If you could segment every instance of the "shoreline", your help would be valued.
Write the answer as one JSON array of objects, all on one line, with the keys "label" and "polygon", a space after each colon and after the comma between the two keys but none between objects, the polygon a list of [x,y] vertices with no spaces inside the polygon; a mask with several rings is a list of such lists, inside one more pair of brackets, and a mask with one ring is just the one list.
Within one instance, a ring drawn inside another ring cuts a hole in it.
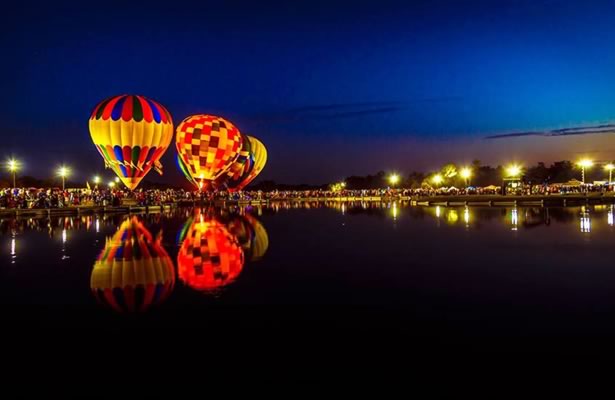
[{"label": "shoreline", "polygon": [[203,201],[180,201],[163,205],[149,206],[124,205],[120,206],[82,206],[44,209],[40,208],[24,209],[0,209],[0,218],[13,217],[76,216],[98,214],[137,214],[158,213],[179,207],[210,206],[222,207],[230,205],[248,206],[246,205],[260,206],[282,202],[379,202],[388,202],[403,201],[408,202],[413,206],[437,206],[456,207],[460,206],[489,207],[523,206],[544,207],[561,207],[608,204],[615,204],[615,193],[591,193],[587,194],[521,195],[464,195],[410,196],[388,197],[384,196],[348,197],[314,197],[259,200],[229,200]]}]

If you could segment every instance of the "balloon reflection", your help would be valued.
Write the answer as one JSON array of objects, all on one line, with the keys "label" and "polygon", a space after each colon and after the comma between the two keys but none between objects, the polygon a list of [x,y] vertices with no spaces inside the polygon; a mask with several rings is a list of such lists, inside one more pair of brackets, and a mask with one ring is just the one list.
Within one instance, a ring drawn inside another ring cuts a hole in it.
[{"label": "balloon reflection", "polygon": [[217,214],[211,213],[205,216],[201,214],[188,220],[180,232],[181,247],[178,256],[178,273],[180,279],[192,288],[201,291],[214,291],[228,285],[236,280],[243,269],[245,259],[258,262],[265,254],[269,245],[269,240],[266,230],[257,218],[248,213],[242,215],[226,210],[218,210]]},{"label": "balloon reflection", "polygon": [[105,246],[95,263],[92,271],[90,284],[92,292],[98,301],[109,306],[116,311],[121,312],[145,311],[152,305],[160,304],[167,299],[173,289],[175,281],[175,271],[171,258],[161,244],[161,235],[154,238],[137,217],[131,217],[124,221],[112,238],[108,238]]},{"label": "balloon reflection", "polygon": [[229,232],[224,225],[212,218],[201,217],[193,221],[188,229],[178,254],[178,270],[179,278],[191,288],[201,291],[211,291],[228,285],[238,277],[242,270],[244,262],[244,253],[236,237]]},{"label": "balloon reflection", "polygon": [[250,214],[244,215],[235,215],[228,224],[228,229],[238,240],[248,260],[253,261],[257,261],[261,259],[267,251],[269,244],[269,238],[266,230],[259,220]]}]

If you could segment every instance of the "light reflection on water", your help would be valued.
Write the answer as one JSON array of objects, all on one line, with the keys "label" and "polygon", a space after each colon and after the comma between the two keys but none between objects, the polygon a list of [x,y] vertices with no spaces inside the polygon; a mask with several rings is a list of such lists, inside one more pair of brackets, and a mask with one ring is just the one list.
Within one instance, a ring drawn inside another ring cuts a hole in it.
[{"label": "light reflection on water", "polygon": [[[300,257],[293,241],[318,248],[325,253],[339,244],[320,237],[327,231],[305,231],[302,218],[316,217],[320,221],[334,219],[336,210],[345,218],[340,225],[350,227],[344,234],[358,239],[372,232],[358,227],[353,217],[367,216],[376,223],[380,232],[388,224],[399,231],[399,243],[416,238],[433,227],[436,231],[428,234],[436,241],[439,234],[449,242],[461,236],[454,229],[459,227],[477,240],[505,240],[519,238],[536,230],[547,229],[539,236],[533,235],[534,240],[547,240],[551,234],[559,237],[583,235],[585,246],[613,232],[613,206],[588,206],[576,208],[530,208],[518,207],[498,208],[448,207],[440,206],[430,207],[412,206],[403,202],[378,203],[366,202],[331,202],[302,203],[280,202],[265,206],[231,207],[224,209],[176,209],[162,213],[139,216],[112,215],[15,219],[0,220],[0,239],[8,238],[8,263],[27,265],[37,256],[41,261],[54,258],[53,237],[60,251],[60,260],[77,268],[86,267],[73,259],[90,259],[90,283],[93,296],[105,307],[121,312],[145,311],[157,307],[173,297],[177,282],[181,288],[219,299],[252,269],[251,263],[262,263],[266,266],[270,240],[267,225],[272,224],[276,235],[285,235],[273,256],[289,258]],[[394,248],[396,239],[380,245],[384,254]],[[288,219],[283,226],[278,223],[276,213]],[[27,257],[17,257],[25,245]],[[347,259],[340,256],[339,265],[344,265]],[[38,255],[38,246],[46,240]],[[339,254],[348,254],[342,246]]]},{"label": "light reflection on water", "polygon": [[[295,209],[322,209],[331,208],[339,211],[344,215],[348,214],[357,215],[362,211],[374,215],[376,210],[388,211],[393,221],[401,218],[402,210],[410,210],[406,217],[416,218],[422,215],[431,215],[436,219],[443,217],[447,225],[455,225],[461,221],[470,229],[475,221],[493,220],[498,215],[502,215],[500,222],[514,231],[521,226],[534,226],[539,219],[541,224],[550,225],[550,212],[555,212],[559,222],[571,222],[576,218],[581,232],[590,232],[593,218],[603,218],[608,226],[614,226],[614,206],[588,206],[563,208],[487,207],[471,207],[465,206],[457,207],[435,206],[431,207],[411,206],[402,202],[381,203],[377,202],[332,202],[276,202],[268,206],[248,207],[247,209],[235,206],[232,211],[262,217],[264,210],[268,215]],[[93,231],[99,234],[106,227],[119,225],[124,218],[120,216],[103,215],[102,216],[56,217],[48,219],[27,218],[23,219],[0,219],[0,235],[17,235],[24,231],[47,231],[49,237],[53,237],[56,230],[60,231],[61,242],[65,244],[70,240],[70,231]],[[189,218],[191,211],[182,208],[158,214],[147,215],[148,222],[159,224],[168,219],[182,217]]]}]

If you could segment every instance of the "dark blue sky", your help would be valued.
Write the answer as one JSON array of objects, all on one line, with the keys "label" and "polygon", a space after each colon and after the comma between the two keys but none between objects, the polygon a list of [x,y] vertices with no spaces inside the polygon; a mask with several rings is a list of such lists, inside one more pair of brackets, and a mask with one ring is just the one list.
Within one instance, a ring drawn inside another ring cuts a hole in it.
[{"label": "dark blue sky", "polygon": [[[528,130],[543,130],[596,124],[615,121],[615,1],[421,1],[329,2],[213,2],[185,3],[178,1],[132,3],[125,1],[39,4],[25,1],[6,6],[0,17],[0,43],[3,55],[0,63],[2,140],[1,157],[16,156],[26,162],[24,173],[46,177],[62,162],[72,165],[81,181],[102,170],[103,163],[89,139],[88,115],[100,99],[122,93],[143,94],[167,106],[177,123],[191,113],[213,113],[230,119],[245,133],[260,137],[269,149],[269,163],[262,176],[279,181],[318,183],[381,170],[411,171],[415,169],[434,168],[447,161],[467,162],[475,158],[499,164],[513,159],[528,162],[576,157],[579,152],[615,159],[615,146],[609,148],[610,134],[586,135],[572,139],[483,139],[486,135]],[[163,158],[166,180],[179,179],[170,150]]]}]

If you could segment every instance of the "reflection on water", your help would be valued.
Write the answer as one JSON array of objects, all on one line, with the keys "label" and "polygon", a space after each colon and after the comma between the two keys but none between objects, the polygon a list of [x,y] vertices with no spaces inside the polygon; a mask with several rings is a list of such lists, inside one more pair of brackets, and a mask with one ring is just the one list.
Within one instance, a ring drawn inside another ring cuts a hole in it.
[{"label": "reflection on water", "polygon": [[511,210],[511,230],[516,231],[518,228],[518,210],[516,207]]},{"label": "reflection on water", "polygon": [[234,215],[228,223],[227,223],[229,231],[236,237],[246,256],[250,261],[259,261],[265,254],[269,245],[269,239],[266,231],[264,227],[255,217],[250,214],[243,215]]},{"label": "reflection on water", "polygon": [[[409,218],[421,217],[425,215],[431,215],[437,220],[441,219],[447,226],[462,223],[468,228],[475,227],[483,221],[498,219],[512,230],[549,225],[552,220],[562,223],[569,223],[576,220],[581,232],[586,233],[592,230],[592,220],[603,217],[608,226],[615,226],[615,206],[611,205],[606,206],[602,205],[562,208],[524,207],[447,207],[443,206],[423,207],[410,206],[405,202],[393,202],[387,203],[358,201],[352,202],[327,201],[315,202],[278,202],[265,206],[241,208],[236,206],[223,210],[216,209],[214,218],[227,227],[230,231],[237,230],[236,235],[245,252],[253,247],[245,246],[245,240],[249,240],[253,246],[254,239],[268,241],[262,225],[253,214],[262,215],[264,211],[269,214],[294,209],[332,208],[346,215],[366,214],[383,216],[387,213],[394,222],[402,218],[402,211],[407,209]],[[71,231],[92,230],[98,234],[107,228],[121,225],[125,216],[102,215],[102,216],[54,217],[47,219],[42,218],[10,219],[0,219],[0,235],[9,235],[17,237],[23,231],[47,232],[50,237],[57,237],[64,245],[70,241]],[[176,209],[170,212],[149,215],[140,217],[148,224],[160,224],[169,219],[190,217],[194,212],[184,209]],[[15,254],[11,245],[11,255]],[[183,226],[187,230],[191,226]]]},{"label": "reflection on water", "polygon": [[580,221],[580,228],[581,232],[586,233],[590,233],[591,231],[591,221],[589,212],[585,211],[584,210],[581,214]]},{"label": "reflection on water", "polygon": [[11,263],[14,264],[15,263],[16,255],[16,239],[14,234],[12,234],[10,245],[10,247]]},{"label": "reflection on water", "polygon": [[[457,226],[468,232],[476,232],[476,236],[465,236],[481,241],[498,231],[509,238],[512,230],[515,238],[536,237],[529,231],[550,229],[544,237],[574,235],[587,245],[602,238],[605,231],[613,232],[614,206],[589,206],[572,208],[512,207],[415,207],[403,202],[330,202],[279,202],[267,206],[215,208],[205,210],[180,208],[163,213],[138,216],[111,215],[13,219],[0,219],[0,240],[5,251],[4,263],[27,266],[41,240],[51,244],[39,257],[52,257],[68,265],[75,265],[75,258],[87,251],[80,247],[85,242],[96,254],[88,255],[87,266],[96,260],[89,276],[92,293],[99,302],[117,311],[144,311],[169,299],[178,278],[190,290],[219,295],[228,291],[231,285],[243,276],[251,263],[263,260],[269,248],[270,236],[256,214],[267,218],[290,209],[302,209],[310,211],[287,216],[293,221],[297,215],[332,218],[331,211],[345,215],[342,225],[354,223],[352,216],[361,215],[382,220],[384,224],[405,232],[413,226],[420,230],[429,227],[439,234],[453,235]],[[310,232],[298,240],[313,241],[325,250],[332,244],[317,242],[322,232]],[[293,223],[284,227],[295,235],[303,229]],[[172,239],[163,241],[163,228]],[[343,231],[346,235],[361,234],[361,231]],[[324,209],[324,212],[311,214],[313,209]],[[488,233],[482,236],[479,232],[484,229]],[[104,246],[100,243],[105,237]]]},{"label": "reflection on water", "polygon": [[188,218],[179,232],[177,241],[180,246],[177,261],[179,279],[191,288],[199,291],[216,293],[221,289],[235,281],[243,270],[245,260],[258,261],[263,258],[269,246],[269,237],[264,227],[258,219],[244,209],[232,208],[226,209],[211,209],[203,211],[199,210]]},{"label": "reflection on water", "polygon": [[165,301],[173,290],[175,279],[174,267],[170,257],[162,245],[160,236],[154,238],[150,232],[138,218],[133,216],[126,219],[112,238],[108,238],[103,250],[97,259],[92,270],[90,284],[92,292],[98,301],[109,306],[117,311],[145,311],[152,305],[156,305]]},{"label": "reflection on water", "polygon": [[244,263],[244,254],[237,238],[228,231],[225,226],[214,218],[200,214],[195,219],[191,219],[186,222],[187,229],[182,230],[187,232],[181,246],[177,259],[179,279],[191,288],[201,291],[210,291],[218,289],[231,283],[238,277],[242,270]]}]

